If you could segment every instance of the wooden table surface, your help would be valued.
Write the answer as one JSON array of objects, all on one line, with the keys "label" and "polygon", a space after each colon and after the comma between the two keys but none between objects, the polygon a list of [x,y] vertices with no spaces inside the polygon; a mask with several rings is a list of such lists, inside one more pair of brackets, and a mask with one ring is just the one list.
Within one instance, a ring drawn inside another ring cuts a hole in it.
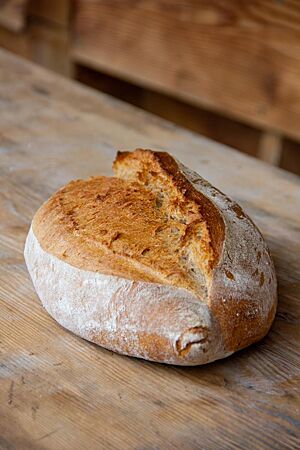
[{"label": "wooden table surface", "polygon": [[[0,50],[0,417],[0,448],[8,450],[79,449],[127,449],[146,450],[169,449],[300,449],[300,409],[299,398],[300,370],[300,188],[299,178],[191,133],[102,94],[69,81]],[[260,228],[268,243],[275,262],[279,284],[279,305],[275,322],[270,333],[262,342],[223,360],[202,367],[184,368],[157,364],[118,355],[89,343],[67,332],[48,316],[36,296],[24,263],[23,254],[24,241],[33,213],[51,193],[71,179],[101,174],[111,174],[111,165],[116,149],[131,149],[145,147],[169,151],[241,204]]]}]

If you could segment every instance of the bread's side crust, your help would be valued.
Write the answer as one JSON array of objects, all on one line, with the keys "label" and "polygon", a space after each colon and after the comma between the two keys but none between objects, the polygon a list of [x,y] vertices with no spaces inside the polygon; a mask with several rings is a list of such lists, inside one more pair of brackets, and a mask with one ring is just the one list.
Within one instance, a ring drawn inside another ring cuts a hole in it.
[{"label": "bread's side crust", "polygon": [[160,284],[129,280],[124,278],[83,270],[70,265],[42,249],[31,227],[26,241],[24,254],[27,266],[36,290],[46,310],[61,325],[83,338],[116,352],[153,361],[182,365],[198,365],[228,356],[231,352],[225,351],[219,327],[206,304],[202,302],[185,289]]},{"label": "bread's side crust", "polygon": [[262,339],[269,331],[275,316],[277,304],[277,283],[274,265],[263,237],[253,222],[244,212],[240,206],[204,180],[197,174],[178,162],[181,172],[192,185],[196,189],[211,201],[218,208],[224,224],[224,244],[218,263],[214,269],[208,294],[209,298],[208,304],[214,316],[219,322],[226,348],[230,351],[236,351]]}]

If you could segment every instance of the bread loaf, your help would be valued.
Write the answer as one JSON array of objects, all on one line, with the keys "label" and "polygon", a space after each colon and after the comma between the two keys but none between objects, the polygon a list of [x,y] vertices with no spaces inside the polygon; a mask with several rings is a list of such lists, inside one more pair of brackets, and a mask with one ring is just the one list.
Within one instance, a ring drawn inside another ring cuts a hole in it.
[{"label": "bread loaf", "polygon": [[264,240],[255,225],[239,206],[199,176],[166,153],[138,149],[133,152],[119,152],[114,164],[115,177],[94,177],[88,180],[72,181],[52,196],[35,214],[25,245],[25,260],[35,288],[46,310],[60,324],[83,338],[119,353],[159,362],[183,365],[203,364],[226,356],[259,340],[266,335],[274,318],[277,300],[274,267]]}]

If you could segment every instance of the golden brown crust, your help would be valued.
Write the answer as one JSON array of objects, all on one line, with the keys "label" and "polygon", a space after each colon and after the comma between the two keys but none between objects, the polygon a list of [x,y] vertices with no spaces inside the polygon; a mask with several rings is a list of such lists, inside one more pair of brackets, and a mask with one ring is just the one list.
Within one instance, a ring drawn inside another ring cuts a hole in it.
[{"label": "golden brown crust", "polygon": [[[52,196],[38,211],[33,222],[33,230],[43,248],[73,266],[87,270],[124,277],[135,280],[157,282],[190,289],[205,300],[207,288],[206,278],[210,276],[211,270],[218,261],[222,245],[224,225],[217,209],[211,202],[193,188],[180,172],[174,159],[166,153],[136,151],[135,155],[142,168],[134,181],[104,177],[95,177],[86,181],[81,180],[73,181]],[[119,153],[115,166],[126,156]],[[165,189],[167,193],[162,200],[162,193]],[[160,176],[161,184],[156,185],[157,180]],[[201,273],[197,273],[201,264]]]},{"label": "golden brown crust", "polygon": [[[79,180],[70,183],[51,197],[38,211],[33,222],[33,230],[45,250],[64,260],[68,263],[82,269],[125,277],[130,279],[157,282],[162,281],[163,275],[158,274],[160,267],[166,264],[166,277],[175,270],[179,270],[176,255],[170,255],[165,247],[162,232],[167,229],[166,224],[162,221],[159,213],[156,209],[156,200],[153,194],[135,183],[107,177],[96,177],[87,181]],[[151,245],[152,258],[157,262],[157,271],[146,268]],[[141,265],[130,266],[131,261],[141,262]],[[179,278],[184,275],[180,271]],[[175,246],[177,239],[173,239]]]},{"label": "golden brown crust", "polygon": [[227,349],[233,352],[244,348],[262,339],[268,332],[274,319],[276,310],[276,302],[274,302],[266,318],[263,314],[258,314],[256,301],[242,300],[237,300],[234,296],[224,303],[224,298],[221,294],[220,296],[213,296],[210,306],[215,318],[217,317],[222,331],[222,335]]},{"label": "golden brown crust", "polygon": [[224,223],[220,212],[212,202],[192,185],[182,173],[176,161],[171,155],[166,152],[155,152],[151,150],[138,149],[133,152],[118,152],[114,164],[115,171],[118,165],[124,163],[126,159],[130,160],[130,166],[135,159],[139,166],[139,177],[141,182],[145,181],[143,174],[148,172],[152,169],[164,172],[167,177],[171,180],[173,189],[178,190],[183,196],[185,201],[190,201],[195,203],[202,220],[204,220],[207,226],[211,244],[213,251],[213,258],[211,262],[212,269],[216,265],[221,255],[224,238]]},{"label": "golden brown crust", "polygon": [[165,152],[156,152],[152,155],[159,161],[159,163],[166,174],[171,177],[173,183],[184,196],[185,200],[195,202],[199,210],[202,220],[204,220],[208,228],[209,235],[214,257],[211,263],[212,268],[218,263],[222,250],[224,238],[224,223],[221,214],[213,203],[199,191],[193,187],[189,181],[185,178],[179,168],[177,163],[172,156]]}]

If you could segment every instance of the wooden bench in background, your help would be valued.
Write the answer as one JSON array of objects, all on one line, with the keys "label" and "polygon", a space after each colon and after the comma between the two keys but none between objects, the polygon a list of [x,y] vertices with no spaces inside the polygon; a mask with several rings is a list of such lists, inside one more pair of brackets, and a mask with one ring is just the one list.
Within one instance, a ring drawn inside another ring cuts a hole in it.
[{"label": "wooden bench in background", "polygon": [[[0,31],[0,45],[65,75],[71,76],[208,136],[269,161],[300,173],[300,2],[289,0],[284,2],[260,0],[253,2],[233,0],[229,1],[189,0],[182,1],[160,0],[130,1],[126,0],[56,0],[49,2],[45,0],[8,0],[3,7],[10,20],[0,21],[9,31],[2,27]],[[18,6],[8,8],[7,4],[14,4]]]},{"label": "wooden bench in background", "polygon": [[38,63],[63,75],[68,76],[72,76],[72,65],[70,59],[70,12],[71,2],[68,0],[36,0],[32,1],[28,0],[7,0],[2,4],[0,1],[0,46],[28,59]]}]

